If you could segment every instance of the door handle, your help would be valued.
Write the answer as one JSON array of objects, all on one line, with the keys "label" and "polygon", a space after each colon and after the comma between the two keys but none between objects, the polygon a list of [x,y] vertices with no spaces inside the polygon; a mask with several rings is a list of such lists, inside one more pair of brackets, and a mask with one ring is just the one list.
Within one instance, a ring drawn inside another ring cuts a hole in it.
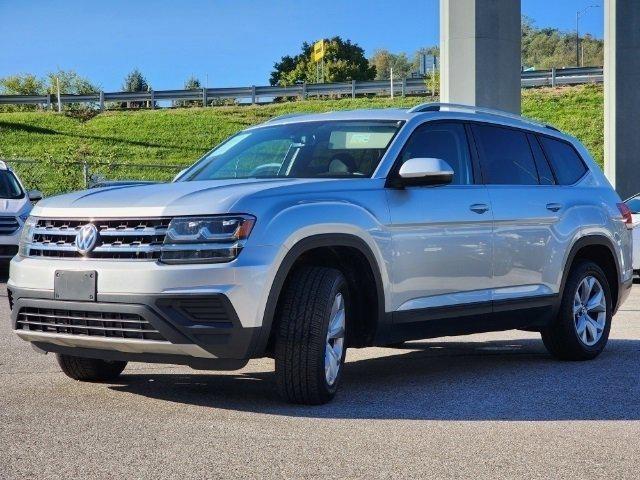
[{"label": "door handle", "polygon": [[547,209],[553,212],[555,212],[559,211],[562,207],[562,205],[558,203],[550,203],[546,205],[546,207]]},{"label": "door handle", "polygon": [[489,210],[489,206],[486,204],[473,204],[469,207],[471,211],[472,211],[479,214],[483,214],[487,212]]}]

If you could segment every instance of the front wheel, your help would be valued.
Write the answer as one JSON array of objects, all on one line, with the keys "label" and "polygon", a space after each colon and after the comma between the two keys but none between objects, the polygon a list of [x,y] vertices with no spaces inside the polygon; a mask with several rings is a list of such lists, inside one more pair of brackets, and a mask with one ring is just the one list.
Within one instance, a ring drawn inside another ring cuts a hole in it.
[{"label": "front wheel", "polygon": [[122,372],[127,365],[127,361],[109,361],[97,359],[79,357],[61,354],[57,354],[56,357],[59,365],[64,373],[69,377],[75,380],[90,382],[110,381],[116,379]]},{"label": "front wheel", "polygon": [[288,280],[279,308],[275,347],[275,361],[276,379],[279,393],[286,400],[293,403],[313,405],[326,403],[334,397],[341,379],[346,350],[347,319],[349,311],[349,294],[346,280],[340,271],[330,268],[309,266],[296,269]]},{"label": "front wheel", "polygon": [[612,314],[612,298],[609,284],[603,271],[596,263],[589,261],[582,261],[572,268],[567,279],[558,316],[553,324],[542,331],[542,339],[549,352],[556,357],[563,360],[585,360],[592,359],[599,355],[606,346],[611,326]]}]

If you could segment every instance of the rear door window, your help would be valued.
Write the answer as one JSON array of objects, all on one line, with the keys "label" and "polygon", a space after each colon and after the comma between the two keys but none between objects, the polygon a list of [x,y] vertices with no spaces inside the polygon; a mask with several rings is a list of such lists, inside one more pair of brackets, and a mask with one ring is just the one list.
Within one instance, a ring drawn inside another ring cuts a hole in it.
[{"label": "rear door window", "polygon": [[566,142],[548,137],[543,136],[539,136],[540,141],[546,155],[554,171],[559,184],[564,185],[571,185],[577,182],[586,172],[587,168],[573,146]]},{"label": "rear door window", "polygon": [[555,180],[552,171],[535,135],[528,135],[529,142],[534,156],[536,167],[538,172],[539,180],[541,185],[555,185]]},{"label": "rear door window", "polygon": [[536,167],[526,133],[518,130],[491,125],[479,124],[472,124],[472,129],[477,147],[484,179],[486,184],[519,185],[538,185],[539,181]]}]

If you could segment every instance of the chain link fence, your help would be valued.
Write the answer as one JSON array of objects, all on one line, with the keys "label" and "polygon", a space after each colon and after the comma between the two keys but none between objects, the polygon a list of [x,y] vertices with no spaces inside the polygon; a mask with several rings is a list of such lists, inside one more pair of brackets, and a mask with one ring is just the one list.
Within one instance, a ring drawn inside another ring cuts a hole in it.
[{"label": "chain link fence", "polygon": [[27,190],[35,189],[39,190],[46,196],[88,188],[106,181],[122,181],[126,180],[168,182],[178,173],[189,165],[145,164],[123,163],[115,162],[86,160],[82,161],[9,159],[1,159],[17,174]]}]

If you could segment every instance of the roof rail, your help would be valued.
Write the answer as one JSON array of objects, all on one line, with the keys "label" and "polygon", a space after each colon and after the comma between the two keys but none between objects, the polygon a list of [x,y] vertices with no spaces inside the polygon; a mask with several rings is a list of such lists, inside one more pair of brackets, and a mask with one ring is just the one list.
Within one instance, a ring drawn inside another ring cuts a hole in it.
[{"label": "roof rail", "polygon": [[438,112],[444,109],[450,109],[454,111],[463,111],[475,113],[483,113],[500,117],[513,119],[538,126],[551,129],[555,131],[559,131],[558,129],[548,124],[540,122],[515,114],[496,109],[461,104],[429,102],[427,103],[420,104],[410,109],[408,113],[433,112]]}]

